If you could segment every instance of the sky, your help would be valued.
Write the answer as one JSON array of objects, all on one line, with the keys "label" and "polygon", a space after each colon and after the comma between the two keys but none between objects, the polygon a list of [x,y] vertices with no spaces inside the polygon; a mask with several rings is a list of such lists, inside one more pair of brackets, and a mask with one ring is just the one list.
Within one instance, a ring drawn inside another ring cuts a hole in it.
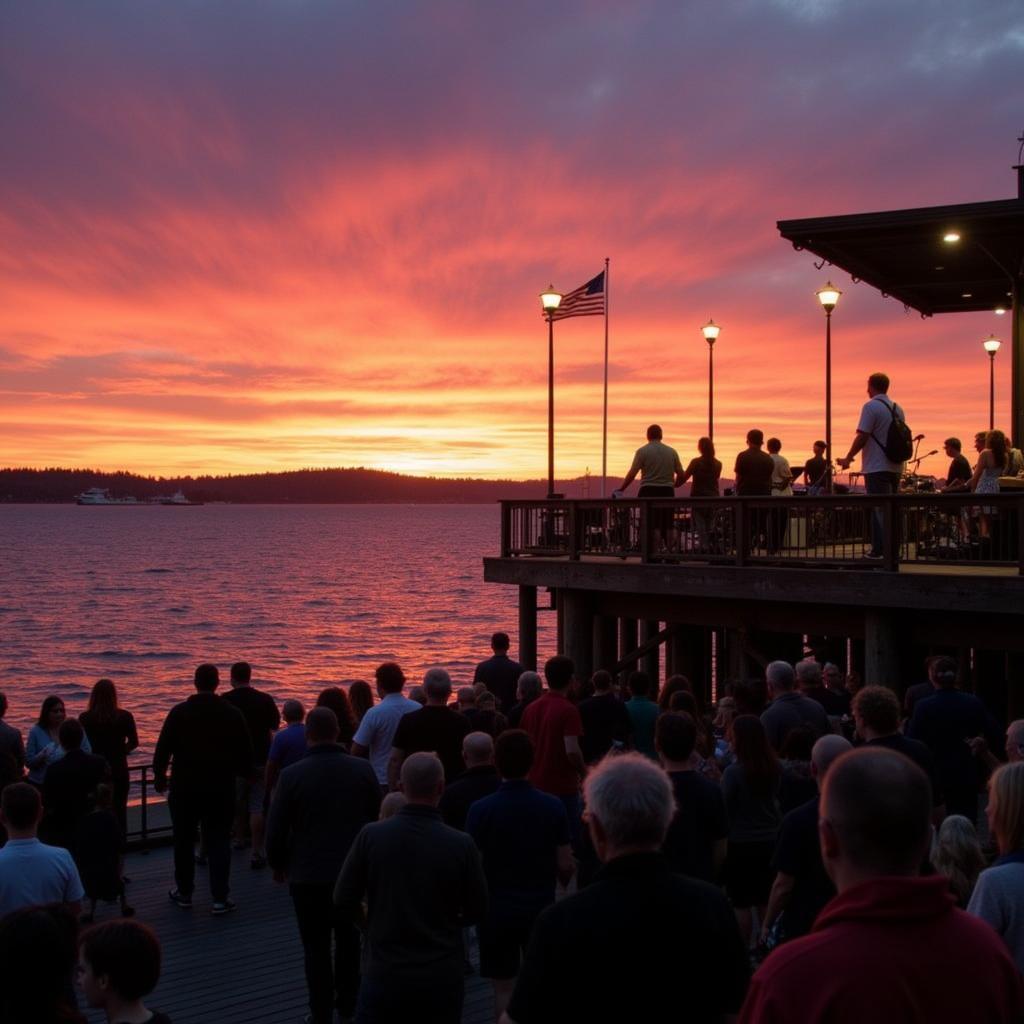
[{"label": "sky", "polygon": [[[924,319],[779,239],[776,220],[1012,197],[1017,144],[1023,125],[1024,7],[1016,0],[758,0],[486,3],[319,0],[40,1],[0,5],[0,465],[87,467],[170,475],[357,465],[419,474],[528,478],[546,474],[547,334],[537,294],[550,283],[568,292],[610,264],[609,476],[623,474],[650,421],[688,458],[707,425],[707,348],[699,329],[710,315],[723,326],[715,351],[715,441],[728,468],[749,426],[779,437],[794,463],[824,431],[824,320],[814,293],[829,276],[844,292],[832,321],[835,454],[851,439],[868,372],[884,369],[925,451],[988,426],[988,365],[981,339],[1009,331],[1009,318],[981,312]],[[603,320],[589,316],[556,323],[556,475],[601,474]],[[1009,345],[997,359],[997,425],[1009,419]]]}]

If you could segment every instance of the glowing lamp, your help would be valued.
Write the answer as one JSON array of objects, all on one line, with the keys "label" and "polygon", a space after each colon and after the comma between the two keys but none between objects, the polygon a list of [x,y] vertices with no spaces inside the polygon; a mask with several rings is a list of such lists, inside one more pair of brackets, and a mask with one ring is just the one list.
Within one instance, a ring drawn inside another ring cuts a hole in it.
[{"label": "glowing lamp", "polygon": [[712,346],[720,334],[721,326],[714,323],[713,319],[710,319],[701,329],[705,340]]},{"label": "glowing lamp", "polygon": [[983,343],[984,348],[990,356],[994,356],[1001,346],[1000,340],[993,335],[990,335]]},{"label": "glowing lamp", "polygon": [[563,295],[553,288],[552,284],[547,289],[540,294],[543,312],[547,314],[553,313],[560,305]]},{"label": "glowing lamp", "polygon": [[1002,307],[996,307],[994,311],[995,314],[1000,316],[1005,315],[1006,309]]},{"label": "glowing lamp", "polygon": [[958,243],[961,239],[961,235],[955,231],[947,231],[943,236],[943,242],[947,244],[953,244]]},{"label": "glowing lamp", "polygon": [[829,282],[816,292],[818,298],[822,306],[826,313],[831,313],[837,304],[842,292]]}]

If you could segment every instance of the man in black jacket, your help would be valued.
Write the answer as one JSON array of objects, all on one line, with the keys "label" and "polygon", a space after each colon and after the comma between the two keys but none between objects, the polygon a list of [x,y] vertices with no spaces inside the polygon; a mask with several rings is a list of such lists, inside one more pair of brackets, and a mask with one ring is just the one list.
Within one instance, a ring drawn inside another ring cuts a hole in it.
[{"label": "man in black jacket", "polygon": [[43,796],[46,813],[41,830],[47,843],[68,849],[78,861],[76,838],[79,825],[91,810],[90,801],[99,783],[110,778],[110,768],[104,758],[81,750],[84,732],[77,718],[68,718],[61,724],[58,737],[61,746],[66,752],[65,756],[51,765],[45,776]]},{"label": "man in black jacket", "polygon": [[368,900],[367,959],[359,994],[357,1019],[388,1021],[415,1021],[419,1024],[459,1024],[464,992],[464,953],[462,928],[480,923],[487,911],[487,883],[473,838],[444,824],[436,807],[444,788],[444,768],[435,753],[417,752],[403,760],[400,783],[408,802],[392,819],[366,826],[356,839],[339,876],[333,897],[339,911],[351,917],[360,912],[364,897]]},{"label": "man in black jacket", "polygon": [[174,835],[175,888],[168,893],[171,901],[184,908],[191,908],[195,874],[194,847],[197,827],[201,825],[207,846],[213,915],[228,914],[236,905],[228,898],[230,869],[230,832],[234,806],[236,776],[253,776],[253,750],[243,714],[215,694],[220,678],[215,664],[201,664],[194,673],[196,693],[170,710],[163,724],[153,758],[154,786],[160,794],[168,790],[168,766],[172,767],[168,799]]},{"label": "man in black jacket", "polygon": [[[267,855],[276,882],[288,881],[304,950],[311,1024],[330,1024],[335,1007],[343,1019],[353,1015],[359,983],[360,939],[352,918],[343,916],[333,907],[333,887],[354,839],[364,825],[377,820],[381,800],[380,787],[368,761],[348,755],[338,743],[339,725],[333,710],[317,706],[306,719],[307,756],[281,772],[270,809],[267,832]],[[333,965],[331,955],[332,933],[335,941]]]}]

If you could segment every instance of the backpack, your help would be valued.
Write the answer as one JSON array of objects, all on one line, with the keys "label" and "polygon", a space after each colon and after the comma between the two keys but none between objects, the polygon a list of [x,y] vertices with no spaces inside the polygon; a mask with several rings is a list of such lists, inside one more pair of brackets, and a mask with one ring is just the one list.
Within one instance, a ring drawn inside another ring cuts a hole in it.
[{"label": "backpack", "polygon": [[913,436],[911,430],[901,416],[897,416],[894,403],[882,402],[889,410],[891,418],[884,443],[879,441],[873,434],[871,435],[882,448],[888,460],[894,463],[902,463],[910,459],[913,453]]}]

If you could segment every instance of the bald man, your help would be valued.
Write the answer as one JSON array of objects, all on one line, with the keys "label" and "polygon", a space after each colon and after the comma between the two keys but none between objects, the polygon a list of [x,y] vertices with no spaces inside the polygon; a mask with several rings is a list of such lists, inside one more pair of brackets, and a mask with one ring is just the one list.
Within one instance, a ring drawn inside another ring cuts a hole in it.
[{"label": "bald man", "polygon": [[476,801],[494,793],[498,787],[499,779],[495,763],[494,741],[488,733],[476,731],[468,734],[462,742],[462,754],[467,770],[445,789],[439,805],[439,809],[446,824],[460,830],[465,830],[465,823],[470,806]]},{"label": "bald man", "polygon": [[[1007,728],[1005,738],[1005,751],[1009,764],[1024,760],[1024,719],[1016,719]],[[976,736],[968,740],[972,753],[983,762],[990,771],[993,771],[1003,763],[992,753],[984,736]]]},{"label": "bald man", "polygon": [[464,985],[464,957],[462,927],[480,923],[487,910],[487,887],[477,847],[469,836],[445,825],[437,808],[444,789],[445,770],[436,754],[417,751],[403,760],[399,784],[408,801],[392,818],[366,826],[358,836],[338,877],[333,900],[340,911],[355,918],[365,898],[370,908],[366,932],[367,955],[356,1013],[356,1020],[415,1020],[420,1024],[460,1024]]},{"label": "bald man", "polygon": [[863,748],[842,754],[830,767],[824,782],[819,811],[819,838],[824,867],[839,893],[818,916],[812,933],[778,948],[756,972],[741,1013],[740,1024],[810,1024],[826,1020],[833,1024],[902,1024],[907,1021],[968,1021],[983,1024],[1020,1020],[1024,1014],[1024,984],[1005,945],[991,928],[957,908],[944,876],[919,877],[919,870],[931,840],[931,786],[925,773],[904,755],[884,749]]}]

